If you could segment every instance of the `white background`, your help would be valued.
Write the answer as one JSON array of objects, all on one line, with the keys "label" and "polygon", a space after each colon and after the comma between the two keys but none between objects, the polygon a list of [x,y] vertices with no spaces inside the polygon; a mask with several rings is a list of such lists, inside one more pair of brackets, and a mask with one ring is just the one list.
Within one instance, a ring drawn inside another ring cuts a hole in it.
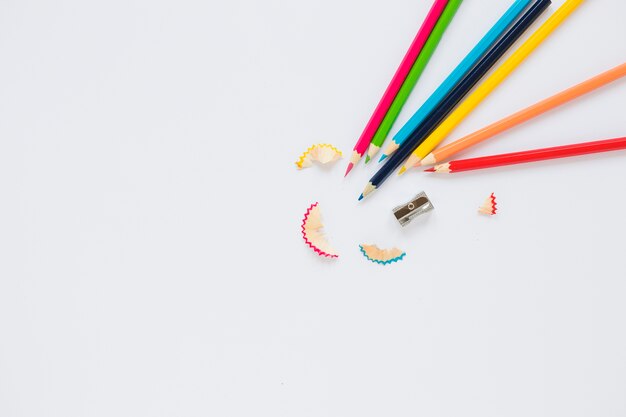
[{"label": "white background", "polygon": [[[328,169],[295,170],[295,158],[312,143],[331,142],[348,154],[431,5],[431,1],[157,0],[82,1],[2,0],[0,4],[0,416],[329,416],[626,416],[626,278],[624,257],[626,152],[441,177],[415,172],[393,179],[361,204],[355,199],[377,167],[360,165],[344,180],[345,159]],[[588,0],[450,136],[454,139],[626,61],[626,2],[619,0]],[[623,80],[505,133],[463,155],[473,156],[615,137],[625,135],[626,84]],[[467,0],[461,7],[392,132],[402,125],[512,2]],[[302,214],[313,201],[320,201],[329,238],[342,255],[335,262],[319,258],[303,244],[299,231]],[[401,230],[390,209],[424,189],[437,209]],[[400,247],[407,252],[404,262],[384,267],[367,262],[358,250],[359,242]],[[502,210],[493,218],[479,216],[475,210],[493,190]]]}]

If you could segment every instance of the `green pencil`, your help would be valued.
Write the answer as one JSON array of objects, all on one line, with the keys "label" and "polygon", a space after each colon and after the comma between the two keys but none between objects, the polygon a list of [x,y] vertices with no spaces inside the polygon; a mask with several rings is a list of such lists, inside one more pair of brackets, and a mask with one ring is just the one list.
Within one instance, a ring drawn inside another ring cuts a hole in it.
[{"label": "green pencil", "polygon": [[430,59],[434,53],[445,31],[449,25],[463,0],[450,0],[440,17],[417,59],[411,69],[393,102],[373,138],[369,147],[365,162],[366,164],[377,153],[384,142],[396,119],[414,87],[422,74]]}]

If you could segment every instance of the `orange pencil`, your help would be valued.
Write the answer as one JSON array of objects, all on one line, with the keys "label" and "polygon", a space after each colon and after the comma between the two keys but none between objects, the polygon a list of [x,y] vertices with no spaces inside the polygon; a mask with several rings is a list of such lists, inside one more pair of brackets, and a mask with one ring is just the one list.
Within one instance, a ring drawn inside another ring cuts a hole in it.
[{"label": "orange pencil", "polygon": [[509,129],[579,97],[614,81],[626,75],[626,63],[623,64],[583,82],[511,115],[486,127],[449,144],[433,151],[421,161],[421,165],[431,165],[448,158],[453,155]]}]

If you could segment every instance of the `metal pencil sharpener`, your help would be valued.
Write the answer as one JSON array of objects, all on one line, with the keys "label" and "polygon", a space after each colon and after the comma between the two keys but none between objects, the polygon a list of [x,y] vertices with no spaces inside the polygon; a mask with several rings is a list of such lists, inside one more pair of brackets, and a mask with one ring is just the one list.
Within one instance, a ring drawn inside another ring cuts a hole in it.
[{"label": "metal pencil sharpener", "polygon": [[416,217],[426,213],[434,209],[433,205],[427,196],[424,192],[420,192],[408,202],[398,206],[393,209],[393,213],[401,226],[405,226],[411,222]]}]

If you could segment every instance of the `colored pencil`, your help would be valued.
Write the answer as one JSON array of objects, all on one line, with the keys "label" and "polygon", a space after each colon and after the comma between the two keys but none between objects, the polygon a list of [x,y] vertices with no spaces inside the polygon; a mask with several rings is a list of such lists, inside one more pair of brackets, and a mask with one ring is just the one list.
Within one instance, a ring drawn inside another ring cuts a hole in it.
[{"label": "colored pencil", "polygon": [[462,80],[483,56],[491,49],[493,45],[522,14],[532,0],[516,0],[510,7],[484,36],[459,64],[448,76],[443,82],[395,135],[391,142],[386,148],[379,162],[382,161],[398,149],[411,134],[422,124],[429,114],[437,108],[446,97]]},{"label": "colored pencil", "polygon": [[403,168],[400,173],[414,166],[433,150],[440,142],[444,140],[455,127],[463,120],[492,92],[566,19],[584,0],[568,0],[553,14],[492,74],[429,136],[413,153]]},{"label": "colored pencil", "polygon": [[451,161],[425,170],[426,172],[447,173],[452,173],[525,163],[597,153],[626,149],[626,137],[622,137],[614,139],[603,140],[539,149],[468,159]]},{"label": "colored pencil", "polygon": [[346,176],[365,153],[370,142],[397,94],[428,38],[449,0],[435,0],[433,5],[400,64],[393,77],[355,146],[345,173]]},{"label": "colored pencil", "polygon": [[414,87],[425,69],[429,61],[433,55],[447,28],[451,22],[463,0],[450,0],[447,5],[409,73],[373,138],[369,146],[365,161],[366,165],[370,160],[378,151],[384,142],[396,119]]},{"label": "colored pencil", "polygon": [[537,0],[495,45],[463,79],[431,114],[425,120],[420,126],[387,161],[369,181],[359,199],[360,200],[381,186],[384,181],[410,154],[445,118],[471,89],[528,28],[550,4],[550,0]]},{"label": "colored pencil", "polygon": [[434,150],[421,161],[421,165],[431,165],[448,158],[455,154],[516,126],[542,114],[621,78],[626,76],[626,62],[618,66],[535,104],[500,120],[492,124],[445,146]]}]

